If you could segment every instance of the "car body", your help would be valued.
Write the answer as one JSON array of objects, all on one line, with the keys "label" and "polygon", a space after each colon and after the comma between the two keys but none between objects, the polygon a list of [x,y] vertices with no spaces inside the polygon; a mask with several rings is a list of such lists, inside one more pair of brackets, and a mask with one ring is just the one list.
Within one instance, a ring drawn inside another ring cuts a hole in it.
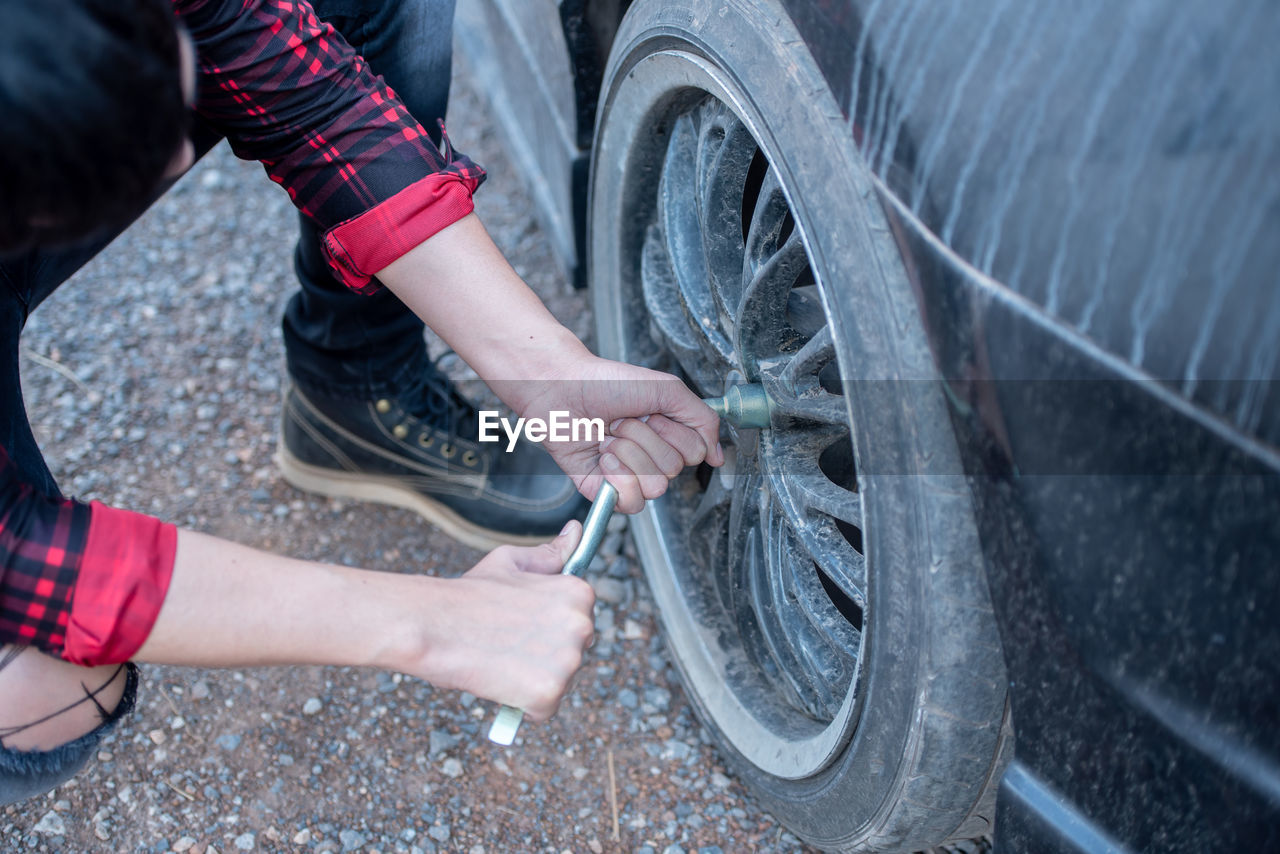
[{"label": "car body", "polygon": [[[944,394],[981,545],[983,568],[1002,648],[1016,748],[999,784],[993,842],[1002,851],[1272,850],[1280,847],[1280,387],[1280,51],[1280,12],[1263,2],[1086,2],[1045,6],[998,0],[936,4],[921,0],[782,0],[778,4],[817,69],[868,171],[906,269]],[[585,283],[589,179],[602,77],[627,1],[464,0],[458,17],[464,50],[486,88],[568,277]]]}]

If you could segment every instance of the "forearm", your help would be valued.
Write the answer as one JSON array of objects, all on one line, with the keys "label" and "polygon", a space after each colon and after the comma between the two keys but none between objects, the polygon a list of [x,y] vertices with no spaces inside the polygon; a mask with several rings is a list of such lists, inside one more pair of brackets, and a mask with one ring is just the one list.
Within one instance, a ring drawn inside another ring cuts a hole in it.
[{"label": "forearm", "polygon": [[447,227],[379,272],[377,277],[436,332],[512,407],[522,411],[527,401],[521,399],[521,381],[542,381],[560,376],[568,362],[592,356],[585,346],[549,312],[535,293],[521,279],[494,244],[480,220],[473,214]]},{"label": "forearm", "polygon": [[368,665],[408,673],[441,687],[467,690],[479,696],[526,708],[536,720],[553,714],[592,634],[593,593],[581,579],[557,574],[581,533],[574,522],[552,543],[532,548],[503,547],[490,553],[462,577],[445,579],[413,574],[375,572],[281,557],[190,531],[180,531],[177,556],[163,608],[135,659],[148,662],[215,667],[295,664]]},{"label": "forearm", "polygon": [[279,664],[392,665],[403,652],[397,645],[406,592],[443,583],[435,578],[372,572],[287,558],[185,530],[179,532],[178,550],[169,589],[155,625],[134,658],[148,662],[206,666],[245,666]]}]

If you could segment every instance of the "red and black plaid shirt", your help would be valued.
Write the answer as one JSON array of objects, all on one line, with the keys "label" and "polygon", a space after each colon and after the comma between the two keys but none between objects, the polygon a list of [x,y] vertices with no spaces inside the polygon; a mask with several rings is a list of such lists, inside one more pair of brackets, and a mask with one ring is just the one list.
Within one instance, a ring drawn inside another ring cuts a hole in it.
[{"label": "red and black plaid shirt", "polygon": [[227,137],[238,157],[262,161],[272,179],[286,188],[297,207],[321,224],[328,260],[345,284],[358,291],[374,290],[371,275],[444,227],[472,212],[471,194],[485,176],[479,167],[447,146],[443,155],[395,94],[330,26],[320,21],[307,3],[294,0],[173,0],[176,12],[196,43],[199,68],[196,112]]},{"label": "red and black plaid shirt", "polygon": [[[377,288],[373,275],[402,254],[472,211],[471,194],[484,178],[483,170],[447,146],[442,154],[396,95],[330,26],[320,21],[307,3],[296,0],[173,0],[175,12],[194,40],[198,61],[197,112],[228,139],[238,157],[261,160],[272,180],[284,186],[296,206],[322,226],[324,248],[332,269],[347,286],[364,293]],[[0,643],[32,644],[84,665],[127,660],[144,641],[164,601],[176,550],[176,529],[153,518],[108,507],[42,496],[22,481],[4,449],[0,447]]]}]

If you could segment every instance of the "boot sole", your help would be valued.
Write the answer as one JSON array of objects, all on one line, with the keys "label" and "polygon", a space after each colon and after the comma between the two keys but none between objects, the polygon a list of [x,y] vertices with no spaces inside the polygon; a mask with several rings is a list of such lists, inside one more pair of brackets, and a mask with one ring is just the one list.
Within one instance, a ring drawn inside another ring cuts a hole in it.
[{"label": "boot sole", "polygon": [[485,528],[464,518],[448,507],[404,486],[395,479],[323,468],[302,462],[292,455],[280,439],[274,461],[287,483],[301,490],[336,498],[347,498],[393,506],[412,511],[458,542],[478,550],[487,551],[502,545],[532,546],[549,542],[556,535],[516,535]]}]

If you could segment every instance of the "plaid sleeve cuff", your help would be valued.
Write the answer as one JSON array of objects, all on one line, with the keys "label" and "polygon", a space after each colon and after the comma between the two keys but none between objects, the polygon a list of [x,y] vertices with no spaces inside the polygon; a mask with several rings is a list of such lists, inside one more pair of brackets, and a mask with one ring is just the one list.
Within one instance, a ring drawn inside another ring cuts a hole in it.
[{"label": "plaid sleeve cuff", "polygon": [[323,247],[331,268],[347,287],[359,293],[373,293],[381,287],[372,277],[394,261],[446,227],[470,214],[474,209],[472,194],[480,182],[480,177],[458,172],[440,172],[423,178],[369,210],[330,229],[323,235]]},{"label": "plaid sleeve cuff", "polygon": [[93,501],[88,534],[67,626],[63,657],[73,663],[86,666],[123,662],[132,657],[146,639],[159,613],[169,586],[177,547],[177,529],[148,516],[105,506]]},{"label": "plaid sleeve cuff", "polygon": [[[89,522],[89,507],[75,502],[51,500],[36,494],[24,484],[13,489],[8,503],[0,496],[0,540],[0,635],[5,641],[34,646],[58,655],[63,649],[70,613],[70,602],[75,586]],[[9,463],[0,447],[0,470]]]}]

